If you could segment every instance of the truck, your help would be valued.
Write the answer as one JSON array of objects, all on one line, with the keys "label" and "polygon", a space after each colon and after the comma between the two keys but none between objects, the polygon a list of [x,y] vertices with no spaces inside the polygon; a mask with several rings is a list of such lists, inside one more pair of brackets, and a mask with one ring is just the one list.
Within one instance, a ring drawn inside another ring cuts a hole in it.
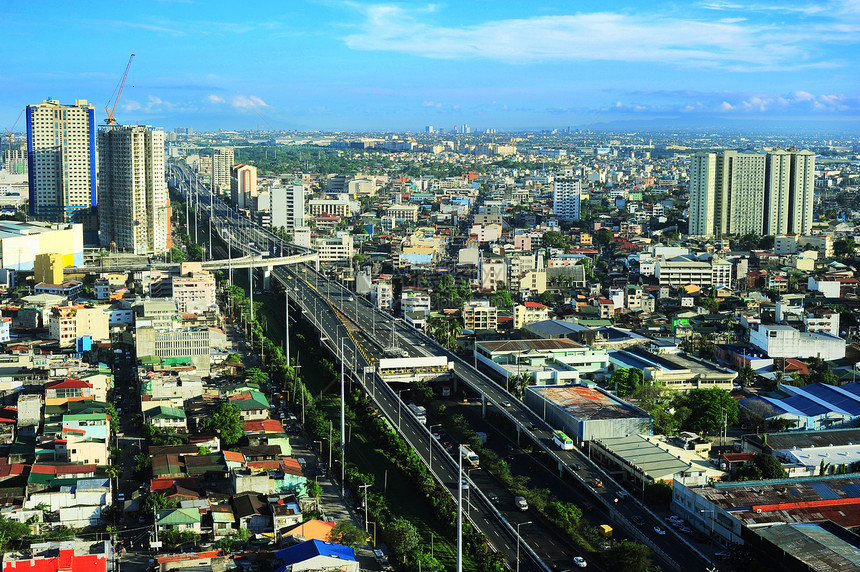
[{"label": "truck", "polygon": [[523,512],[528,511],[528,505],[527,501],[524,497],[520,496],[516,496],[514,499],[514,503],[516,508]]},{"label": "truck", "polygon": [[613,531],[612,527],[606,524],[602,524],[597,528],[599,528],[601,536],[605,538],[611,538],[612,536]]},{"label": "truck", "polygon": [[466,445],[462,445],[461,448],[462,454],[462,458],[469,463],[472,468],[476,468],[479,466],[480,460],[478,456],[470,447]]}]

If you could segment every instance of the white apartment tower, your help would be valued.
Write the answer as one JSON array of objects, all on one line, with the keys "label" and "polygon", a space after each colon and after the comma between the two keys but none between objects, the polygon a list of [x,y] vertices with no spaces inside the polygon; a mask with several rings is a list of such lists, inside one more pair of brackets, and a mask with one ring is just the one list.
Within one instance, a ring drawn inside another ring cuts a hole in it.
[{"label": "white apartment tower", "polygon": [[270,190],[270,210],[273,229],[283,227],[289,232],[293,232],[295,228],[304,227],[304,186],[300,184],[293,184],[287,186],[277,185],[272,186]]},{"label": "white apartment tower", "polygon": [[234,149],[231,147],[214,148],[212,156],[211,192],[216,195],[223,195],[226,191],[230,189],[231,181],[231,168],[234,163]]},{"label": "white apartment tower", "polygon": [[749,233],[761,234],[764,224],[765,172],[765,155],[726,151],[720,154],[708,153],[697,153],[692,159],[690,190],[689,234],[699,236],[743,235]]},{"label": "white apartment tower", "polygon": [[40,219],[59,222],[70,222],[79,211],[88,212],[97,205],[95,126],[94,107],[85,100],[79,99],[72,105],[64,105],[55,100],[46,100],[42,103],[26,106],[26,116],[28,153],[29,215]]},{"label": "white apartment tower", "polygon": [[692,157],[691,168],[689,220],[689,234],[695,236],[711,236],[714,231],[716,188],[716,153],[697,153]]},{"label": "white apartment tower", "polygon": [[792,151],[776,150],[765,155],[727,151],[720,153],[698,153],[693,156],[691,168],[689,230],[689,235],[704,236],[743,235],[749,233],[766,234],[808,234],[812,224],[814,177],[814,153],[807,151]]},{"label": "white apartment tower", "polygon": [[571,222],[580,220],[580,206],[581,184],[578,179],[568,178],[556,178],[553,183],[553,212],[561,220],[565,222]]},{"label": "white apartment tower", "polygon": [[765,234],[775,235],[794,234],[809,234],[813,221],[814,177],[815,154],[810,151],[798,151],[792,148],[788,150],[779,149],[767,154],[766,214],[767,218]]},{"label": "white apartment tower", "polygon": [[164,132],[145,126],[106,126],[99,129],[98,135],[99,151],[99,203],[103,206],[99,214],[100,242],[102,246],[139,254],[159,254],[169,250],[169,200],[164,167]]}]

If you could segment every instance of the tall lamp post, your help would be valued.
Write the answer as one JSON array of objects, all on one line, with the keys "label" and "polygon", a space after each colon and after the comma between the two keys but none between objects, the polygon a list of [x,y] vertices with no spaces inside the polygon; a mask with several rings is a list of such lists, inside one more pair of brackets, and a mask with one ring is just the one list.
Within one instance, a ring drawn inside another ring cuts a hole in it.
[{"label": "tall lamp post", "polygon": [[432,465],[433,445],[434,437],[432,431],[433,427],[439,427],[443,424],[433,424],[428,427],[429,439],[428,457],[429,463],[429,469],[432,476]]},{"label": "tall lamp post", "polygon": [[520,526],[525,525],[531,524],[533,521],[528,521],[517,524],[517,540],[516,563],[516,572],[519,572],[520,566],[519,567],[520,561],[520,545],[522,541],[520,534]]},{"label": "tall lamp post", "polygon": [[458,488],[457,530],[457,551],[456,564],[457,572],[462,572],[462,511],[462,460],[463,454],[462,443],[458,447],[458,478],[456,484]]},{"label": "tall lamp post", "polygon": [[368,507],[367,488],[373,485],[369,484],[359,485],[360,486],[357,488],[364,489],[364,498],[363,498],[365,517],[365,529],[367,532],[368,526]]}]

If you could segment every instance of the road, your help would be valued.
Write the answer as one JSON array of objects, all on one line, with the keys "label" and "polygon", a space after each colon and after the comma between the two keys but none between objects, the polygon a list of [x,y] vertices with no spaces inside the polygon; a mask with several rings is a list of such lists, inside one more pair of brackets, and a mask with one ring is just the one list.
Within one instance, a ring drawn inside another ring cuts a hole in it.
[{"label": "road", "polygon": [[[557,464],[560,477],[564,474],[567,486],[585,490],[609,512],[613,527],[622,527],[632,537],[651,546],[659,562],[668,569],[704,570],[709,562],[682,537],[636,500],[616,501],[621,487],[580,449],[561,451],[552,442],[552,429],[537,415],[492,380],[458,357],[446,351],[421,332],[376,310],[364,300],[305,266],[277,267],[272,276],[298,296],[298,302],[317,327],[329,337],[331,349],[339,348],[343,335],[347,362],[360,370],[378,360],[384,347],[390,344],[393,329],[394,345],[404,348],[410,356],[444,355],[455,362],[455,376],[481,398],[483,405],[495,408],[516,426],[519,439],[525,438],[531,441]],[[286,246],[277,237],[256,225],[220,201],[214,200],[212,206],[214,224],[231,229],[226,234],[237,249],[248,254],[281,254]],[[450,457],[442,447],[434,447],[428,431],[410,415],[402,415],[401,434],[433,468],[438,477],[455,493],[458,480]],[[511,528],[504,517],[479,492],[475,524],[488,536],[494,546],[511,557],[516,551]],[[392,389],[373,375],[367,387],[375,397],[390,420],[402,404]],[[361,330],[352,337],[345,336],[345,326],[333,309],[338,309]],[[187,172],[172,166],[171,173],[185,181],[179,185],[188,193]],[[208,209],[208,190],[198,185],[203,209]],[[642,518],[646,524],[640,529],[632,524],[633,515]],[[668,534],[659,536],[651,532],[658,525],[669,530]],[[596,479],[602,481],[605,486],[591,487],[588,483]],[[540,569],[537,558],[533,555],[533,565]],[[502,402],[511,402],[511,407],[501,407]]]}]

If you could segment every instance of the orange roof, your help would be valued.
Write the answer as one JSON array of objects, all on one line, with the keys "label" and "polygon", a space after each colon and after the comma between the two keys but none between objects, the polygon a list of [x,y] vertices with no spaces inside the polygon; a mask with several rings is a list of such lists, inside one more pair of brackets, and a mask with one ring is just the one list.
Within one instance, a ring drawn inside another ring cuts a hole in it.
[{"label": "orange roof", "polygon": [[307,540],[316,540],[328,542],[331,531],[335,527],[335,522],[327,522],[315,519],[312,519],[294,526],[285,532],[290,535],[300,535]]},{"label": "orange roof", "polygon": [[232,462],[245,463],[245,459],[244,455],[240,452],[228,451],[223,451],[224,459],[228,462]]}]

